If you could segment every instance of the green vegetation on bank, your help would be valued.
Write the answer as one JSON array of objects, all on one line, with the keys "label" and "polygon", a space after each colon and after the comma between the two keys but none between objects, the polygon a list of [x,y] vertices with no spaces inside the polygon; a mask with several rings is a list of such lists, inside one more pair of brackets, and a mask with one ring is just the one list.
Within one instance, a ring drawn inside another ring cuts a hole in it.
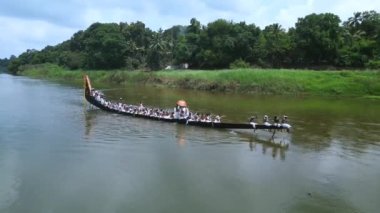
[{"label": "green vegetation on bank", "polygon": [[95,87],[102,86],[106,84],[113,85],[142,84],[190,89],[212,91],[267,94],[296,95],[351,96],[372,97],[380,97],[380,71],[317,71],[301,70],[279,69],[241,69],[210,71],[198,70],[199,71],[189,70],[159,71],[155,72],[131,71],[116,70],[112,71],[71,71],[53,64],[44,64],[24,67],[25,69],[18,74],[32,77],[71,82],[81,83],[83,74],[89,75]]},{"label": "green vegetation on bank", "polygon": [[165,30],[152,31],[141,22],[129,23],[125,22],[115,23],[94,23],[84,30],[77,31],[71,38],[55,46],[48,46],[41,50],[29,49],[17,57],[12,57],[8,65],[9,71],[15,73],[24,65],[47,63],[53,63],[73,70],[80,69],[112,70],[117,69],[140,70],[161,70],[168,66],[177,67],[187,67],[191,69],[226,69],[240,67],[282,68],[335,69],[380,69],[380,14],[376,11],[366,11],[362,12],[356,12],[346,20],[342,20],[336,15],[331,13],[311,14],[299,18],[293,27],[285,29],[276,23],[260,28],[253,23],[249,24],[243,21],[236,23],[223,19],[218,19],[203,26],[196,18],[192,18],[187,26],[178,25]]}]

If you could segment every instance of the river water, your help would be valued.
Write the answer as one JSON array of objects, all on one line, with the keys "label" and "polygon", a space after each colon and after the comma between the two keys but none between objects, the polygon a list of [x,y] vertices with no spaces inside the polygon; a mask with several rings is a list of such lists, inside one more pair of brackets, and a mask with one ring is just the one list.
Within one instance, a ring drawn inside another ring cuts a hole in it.
[{"label": "river water", "polygon": [[151,121],[108,113],[90,107],[83,101],[83,89],[51,82],[0,74],[0,213],[79,212],[83,213],[142,212],[368,212],[380,212],[380,101],[356,98],[350,99],[299,97],[280,97],[226,94],[132,86],[121,88],[104,88],[104,93],[111,99],[116,100],[120,98],[129,103],[166,107],[172,107],[177,99],[186,99],[193,111],[220,113],[225,121],[245,121],[251,114],[288,115],[293,126],[292,139],[289,148],[278,148],[260,139],[226,130],[205,129]]}]

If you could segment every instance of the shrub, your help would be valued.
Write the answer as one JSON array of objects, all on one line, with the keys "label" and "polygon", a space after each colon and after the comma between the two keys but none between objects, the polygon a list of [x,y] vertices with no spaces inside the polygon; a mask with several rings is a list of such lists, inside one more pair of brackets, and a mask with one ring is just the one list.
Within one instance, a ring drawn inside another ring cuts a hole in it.
[{"label": "shrub", "polygon": [[230,64],[230,69],[246,68],[249,68],[250,66],[250,64],[246,62],[242,59],[238,59],[236,60]]},{"label": "shrub", "polygon": [[366,67],[372,69],[380,69],[380,60],[370,60],[367,64],[366,62]]}]

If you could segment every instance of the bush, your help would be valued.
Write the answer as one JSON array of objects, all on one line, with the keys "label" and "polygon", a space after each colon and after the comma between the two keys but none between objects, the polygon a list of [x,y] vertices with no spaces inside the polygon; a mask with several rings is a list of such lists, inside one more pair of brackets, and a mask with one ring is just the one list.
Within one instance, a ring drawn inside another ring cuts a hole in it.
[{"label": "bush", "polygon": [[366,62],[366,67],[372,69],[380,69],[380,60],[370,60],[367,64]]},{"label": "bush", "polygon": [[58,58],[58,65],[66,67],[72,70],[78,69],[83,67],[85,62],[85,56],[83,53],[77,52],[68,51],[64,51],[62,52],[61,52]]},{"label": "bush", "polygon": [[230,69],[246,68],[249,68],[250,66],[250,64],[241,59],[238,59],[236,60],[230,64]]}]

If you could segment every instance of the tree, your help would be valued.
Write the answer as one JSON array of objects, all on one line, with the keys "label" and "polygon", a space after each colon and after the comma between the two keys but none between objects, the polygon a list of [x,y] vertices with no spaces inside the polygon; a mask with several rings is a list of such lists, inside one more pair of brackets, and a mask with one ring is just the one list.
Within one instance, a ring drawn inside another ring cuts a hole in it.
[{"label": "tree", "polygon": [[170,59],[170,64],[175,64],[186,63],[186,59],[182,60],[181,59],[182,55],[178,57],[175,57],[176,53],[181,54],[181,50],[186,50],[181,48],[185,46],[183,46],[184,44],[184,37],[186,30],[186,26],[176,25],[164,31],[163,34],[164,39],[167,41],[171,49],[170,50],[170,55],[171,61]]},{"label": "tree", "polygon": [[187,26],[185,40],[186,38],[186,48],[184,48],[187,52],[187,53],[183,55],[188,55],[188,57],[185,61],[189,63],[190,67],[197,67],[199,66],[199,62],[197,59],[197,55],[199,54],[200,50],[200,42],[201,26],[200,22],[197,19],[193,18],[190,20],[190,24],[188,27]]},{"label": "tree", "polygon": [[252,63],[256,62],[254,47],[258,40],[258,38],[261,30],[254,25],[246,25],[244,22],[236,23],[220,19],[210,23],[202,30],[200,38],[199,47],[200,51],[197,57],[202,68],[228,68],[231,63],[239,59]]},{"label": "tree", "polygon": [[136,69],[145,68],[146,64],[147,56],[147,51],[149,48],[153,32],[148,28],[146,28],[144,23],[140,22],[135,22],[137,23],[132,23],[128,25],[127,23],[120,23],[121,31],[127,44],[127,48],[125,53],[125,57],[126,67],[129,69]]},{"label": "tree", "polygon": [[0,59],[0,72],[6,72],[7,70],[8,65],[10,60],[6,58],[2,59]]},{"label": "tree", "polygon": [[210,23],[209,23],[202,34],[201,49],[199,56],[203,68],[219,68],[228,67],[230,63],[235,60],[233,53],[235,50],[235,45],[236,39],[232,36],[235,34],[234,30],[233,23],[222,19],[220,19]]},{"label": "tree", "polygon": [[317,14],[313,14],[306,16],[303,18],[299,18],[295,28],[294,37],[296,45],[296,50],[298,53],[297,57],[300,57],[301,61],[301,65],[311,66],[330,65],[334,65],[338,57],[338,50],[340,42],[342,31],[341,27],[339,26],[340,22],[339,16],[329,13]]},{"label": "tree", "polygon": [[262,32],[265,42],[262,48],[266,50],[263,55],[263,59],[266,63],[274,67],[280,67],[284,66],[289,65],[291,61],[290,56],[290,52],[292,48],[292,43],[290,37],[282,27],[278,24],[273,24],[266,27]]},{"label": "tree", "polygon": [[69,41],[70,50],[74,52],[83,52],[85,49],[84,36],[84,32],[81,30],[80,30],[73,35]]},{"label": "tree", "polygon": [[251,64],[257,64],[260,57],[262,53],[261,54],[262,49],[255,49],[255,47],[257,47],[260,37],[261,32],[260,28],[253,24],[251,24],[247,25],[245,22],[241,22],[237,24],[234,24],[234,28],[236,32],[235,50],[233,54],[234,54],[234,59],[241,59]]},{"label": "tree", "polygon": [[127,48],[127,43],[124,38],[117,24],[105,24],[95,23],[88,28],[84,33],[84,40],[87,66],[90,68],[99,69],[111,69],[120,68],[125,65],[124,54]]},{"label": "tree", "polygon": [[165,40],[163,34],[162,30],[159,30],[159,32],[153,34],[153,36],[150,42],[150,46],[148,52],[148,56],[147,61],[148,67],[152,70],[158,70],[164,68],[164,66],[168,64],[170,60],[171,49],[170,44],[169,42]]},{"label": "tree", "polygon": [[64,52],[61,52],[58,58],[58,65],[60,65],[64,67],[66,67],[72,70],[82,68],[84,67],[85,60],[85,56],[84,53],[80,52],[66,51],[62,51]]},{"label": "tree", "polygon": [[371,64],[379,64],[380,58],[380,14],[374,11],[366,11],[364,12],[356,12],[353,17],[351,17],[343,23],[343,25],[345,32],[344,36],[346,44],[341,50],[341,57],[340,61],[343,66],[362,67],[366,64],[370,64],[372,68],[374,66]]},{"label": "tree", "polygon": [[357,12],[340,26],[340,18],[332,13],[312,14],[299,18],[294,28],[284,30],[278,23],[267,26],[262,30],[253,24],[247,24],[243,22],[235,23],[221,18],[202,26],[196,18],[192,18],[188,26],[177,25],[165,30],[153,31],[146,27],[144,23],[138,21],[134,23],[94,23],[85,30],[74,33],[70,39],[53,46],[48,46],[41,50],[28,50],[17,57],[10,59],[7,65],[9,70],[16,73],[23,65],[45,63],[53,63],[72,69],[82,68],[103,69],[143,69],[158,70],[170,64],[188,63],[190,68],[204,68],[208,69],[227,68],[231,65],[236,66],[289,67],[306,67],[310,68],[332,66],[364,68],[363,67],[377,68],[380,63],[380,14],[375,11]]}]

